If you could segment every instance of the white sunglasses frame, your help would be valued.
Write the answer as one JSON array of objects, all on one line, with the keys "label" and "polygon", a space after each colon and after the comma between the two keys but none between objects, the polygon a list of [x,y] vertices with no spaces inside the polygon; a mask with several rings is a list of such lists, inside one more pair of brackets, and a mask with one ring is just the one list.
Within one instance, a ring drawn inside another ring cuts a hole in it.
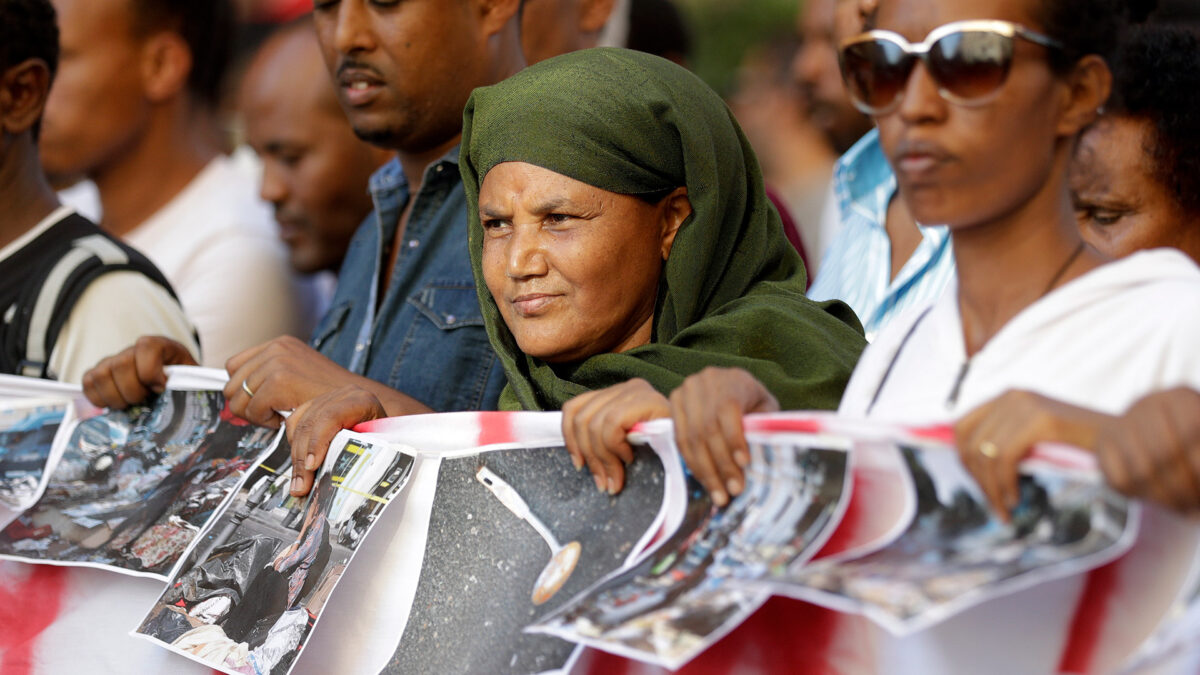
[{"label": "white sunglasses frame", "polygon": [[[849,84],[844,62],[844,49],[862,43],[883,40],[895,44],[907,55],[913,56],[928,68],[930,51],[938,41],[954,33],[983,32],[995,34],[1013,40],[1018,37],[1048,49],[1064,50],[1065,46],[1057,40],[1017,23],[1000,20],[965,20],[945,24],[932,30],[921,43],[913,44],[900,34],[886,30],[872,30],[844,39],[838,47],[838,59],[847,93],[856,108],[868,116],[882,116],[890,114],[898,108],[904,97],[904,88],[900,89],[895,98],[882,108],[876,108],[857,98]],[[994,91],[981,97],[966,99],[958,96],[947,90],[935,80],[939,95],[947,101],[960,106],[969,107],[985,105],[995,98],[1003,88],[1003,84]]]}]

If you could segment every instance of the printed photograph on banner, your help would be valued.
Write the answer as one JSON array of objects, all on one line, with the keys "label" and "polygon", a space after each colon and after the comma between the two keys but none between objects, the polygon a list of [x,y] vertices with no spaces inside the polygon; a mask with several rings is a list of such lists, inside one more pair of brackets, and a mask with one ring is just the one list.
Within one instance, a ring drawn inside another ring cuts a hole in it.
[{"label": "printed photograph on banner", "polygon": [[335,442],[332,462],[320,473],[309,496],[297,499],[289,494],[290,448],[284,443],[254,469],[230,503],[198,542],[136,632],[194,659],[226,673],[268,673],[283,675],[291,670],[332,591],[379,513],[405,484],[411,474],[414,458],[387,444],[375,444],[344,433]]},{"label": "printed photograph on banner", "polygon": [[35,501],[42,486],[55,437],[69,416],[70,402],[42,400],[0,402],[0,504],[13,510],[22,510]]},{"label": "printed photograph on banner", "polygon": [[556,671],[568,665],[577,646],[558,638],[526,633],[524,627],[626,564],[657,530],[666,497],[666,473],[658,454],[647,446],[634,446],[634,460],[626,468],[625,487],[614,496],[598,490],[590,471],[576,471],[564,446],[486,450],[478,454],[441,460],[420,576],[410,614],[395,653],[383,672],[396,674],[444,672],[522,674]]},{"label": "printed photograph on banner", "polygon": [[892,544],[870,555],[828,566],[816,563],[787,576],[797,586],[793,595],[845,611],[861,612],[890,631],[901,635],[926,628],[980,602],[1049,580],[1085,571],[1120,556],[1132,543],[1135,520],[1131,503],[1105,486],[1098,471],[1028,464],[1019,482],[1020,498],[1009,524],[996,517],[972,477],[965,471],[953,447],[901,447],[916,488],[918,513],[906,532]]},{"label": "printed photograph on banner", "polygon": [[745,489],[723,509],[715,507],[703,487],[689,476],[689,502],[686,516],[674,535],[636,566],[607,579],[530,628],[672,669],[682,666],[734,628],[762,604],[768,594],[750,583],[808,559],[819,549],[841,517],[850,473],[847,450],[813,446],[785,438],[768,443],[750,442],[751,461],[745,472]]},{"label": "printed photograph on banner", "polygon": [[193,540],[258,459],[275,444],[278,431],[254,426],[231,415],[220,391],[167,391],[151,405],[105,414],[81,422],[75,428],[40,500],[0,532],[0,556],[28,561],[97,566],[133,574],[165,578]]}]

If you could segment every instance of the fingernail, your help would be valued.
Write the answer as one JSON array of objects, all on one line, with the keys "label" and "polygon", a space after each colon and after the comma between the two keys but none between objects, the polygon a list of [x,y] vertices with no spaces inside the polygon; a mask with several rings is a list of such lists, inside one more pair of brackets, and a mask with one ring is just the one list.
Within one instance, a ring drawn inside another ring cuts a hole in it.
[{"label": "fingernail", "polygon": [[712,493],[712,500],[716,505],[721,507],[725,506],[728,502],[728,496],[722,491],[719,490]]},{"label": "fingernail", "polygon": [[597,490],[603,492],[605,491],[605,488],[603,480],[599,475],[594,475],[594,480]]},{"label": "fingernail", "polygon": [[729,479],[726,484],[727,489],[731,495],[739,493],[741,490],[741,486],[740,482],[735,479]]},{"label": "fingernail", "polygon": [[303,479],[299,476],[294,476],[291,482],[291,489],[293,492],[297,492],[301,490],[303,485]]},{"label": "fingernail", "polygon": [[614,478],[609,478],[607,481],[607,490],[610,495],[615,495],[617,492],[617,486],[616,482]]},{"label": "fingernail", "polygon": [[572,455],[571,459],[575,469],[577,472],[582,470],[584,463],[581,458]]},{"label": "fingernail", "polygon": [[316,466],[316,460],[315,455],[309,453],[306,457],[304,466],[306,470],[310,471],[315,470]]},{"label": "fingernail", "polygon": [[750,464],[750,458],[747,452],[740,451],[736,451],[734,455],[735,462],[740,466],[744,468]]}]

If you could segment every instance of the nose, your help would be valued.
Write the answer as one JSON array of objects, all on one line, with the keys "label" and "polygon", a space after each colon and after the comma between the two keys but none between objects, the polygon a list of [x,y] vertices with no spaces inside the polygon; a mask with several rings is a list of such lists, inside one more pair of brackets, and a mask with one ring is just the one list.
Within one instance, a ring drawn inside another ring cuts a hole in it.
[{"label": "nose", "polygon": [[263,171],[260,188],[260,198],[278,207],[287,199],[288,193],[287,183],[284,179],[281,170],[274,166],[274,161],[268,160],[263,162]]},{"label": "nose", "polygon": [[376,37],[373,31],[370,12],[365,6],[365,0],[342,0],[338,6],[336,20],[337,22],[334,35],[336,49],[343,54],[351,54],[357,52],[373,50],[376,46]]},{"label": "nose", "polygon": [[548,264],[539,229],[536,225],[523,227],[518,225],[514,227],[513,233],[507,242],[506,259],[506,275],[511,279],[519,280],[544,276],[548,271]]},{"label": "nose", "polygon": [[918,61],[914,66],[904,87],[900,104],[897,111],[903,121],[909,124],[925,123],[944,119],[948,104],[938,91],[938,87],[923,62]]}]

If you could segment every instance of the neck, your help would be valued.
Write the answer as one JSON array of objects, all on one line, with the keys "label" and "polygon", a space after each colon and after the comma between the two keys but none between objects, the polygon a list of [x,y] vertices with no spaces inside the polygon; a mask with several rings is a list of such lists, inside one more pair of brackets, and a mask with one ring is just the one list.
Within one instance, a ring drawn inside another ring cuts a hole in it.
[{"label": "neck", "polygon": [[38,160],[38,150],[29,132],[14,137],[6,135],[0,142],[9,147],[0,147],[3,152],[3,160],[0,164],[0,210],[4,214],[0,219],[0,247],[6,246],[33,227],[55,209],[59,203],[54,192],[48,184]]},{"label": "neck", "polygon": [[93,170],[90,175],[99,190],[103,211],[103,225],[108,231],[119,236],[126,235],[147,220],[179,194],[213,158],[222,153],[218,125],[214,114],[181,101],[177,101],[154,112],[144,133],[120,157]]},{"label": "neck", "polygon": [[1012,212],[992,221],[954,231],[952,235],[958,279],[958,300],[967,355],[974,355],[1014,316],[1052,290],[1098,266],[1107,260],[1088,247],[1079,255],[1075,255],[1082,243],[1062,172],[1055,172],[1052,178],[1033,199]]}]

